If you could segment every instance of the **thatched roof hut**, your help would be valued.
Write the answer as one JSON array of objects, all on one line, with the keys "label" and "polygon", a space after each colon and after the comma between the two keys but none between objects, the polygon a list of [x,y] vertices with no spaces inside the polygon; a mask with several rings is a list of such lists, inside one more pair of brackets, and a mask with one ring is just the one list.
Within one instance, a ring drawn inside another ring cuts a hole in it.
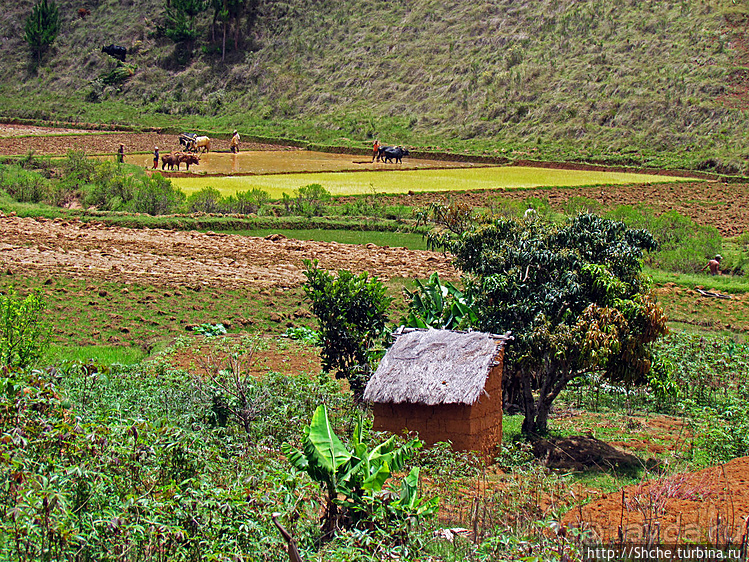
[{"label": "thatched roof hut", "polygon": [[459,332],[432,329],[426,330],[413,329],[403,331],[381,361],[378,368],[367,385],[363,399],[374,402],[435,404],[474,404],[485,392],[484,387],[490,371],[497,364],[496,359],[504,345],[505,337],[478,332]]},{"label": "thatched roof hut", "polygon": [[486,451],[501,441],[501,419],[502,409],[501,384],[504,347],[509,338],[509,334],[502,336],[478,332],[459,332],[432,329],[426,330],[400,328],[396,335],[396,339],[367,385],[363,398],[374,403],[375,429],[397,432],[415,431],[428,443],[451,440],[456,448]]}]

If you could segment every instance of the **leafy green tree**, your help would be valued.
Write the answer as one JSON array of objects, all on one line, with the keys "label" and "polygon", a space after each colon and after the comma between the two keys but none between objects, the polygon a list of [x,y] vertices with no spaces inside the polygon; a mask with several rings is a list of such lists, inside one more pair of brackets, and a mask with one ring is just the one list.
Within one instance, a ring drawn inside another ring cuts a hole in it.
[{"label": "leafy green tree", "polygon": [[166,5],[164,16],[165,21],[162,30],[164,34],[175,43],[188,42],[192,41],[197,38],[198,32],[195,23],[196,17],[205,11],[208,5],[206,0],[169,0]]},{"label": "leafy green tree", "polygon": [[48,347],[50,334],[50,329],[44,314],[46,306],[40,294],[34,292],[21,300],[12,286],[7,295],[0,295],[0,366],[14,368],[25,368],[31,366],[40,359]]},{"label": "leafy green tree", "polygon": [[54,0],[40,0],[33,8],[25,23],[24,34],[24,39],[34,51],[36,54],[37,62],[41,62],[42,56],[55,40],[60,30],[60,22],[58,8]]},{"label": "leafy green tree", "polygon": [[318,267],[318,262],[305,260],[307,282],[304,286],[305,293],[312,302],[313,310],[319,321],[322,344],[322,365],[326,372],[335,371],[336,378],[346,378],[355,397],[360,398],[371,373],[371,363],[375,343],[383,334],[388,317],[387,309],[393,299],[386,295],[385,287],[377,278],[370,278],[366,272],[358,275],[341,269],[336,276]]},{"label": "leafy green tree", "polygon": [[651,363],[648,344],[666,332],[665,316],[652,295],[641,271],[642,251],[656,249],[656,242],[647,231],[629,229],[622,223],[587,214],[578,216],[559,227],[532,217],[526,220],[499,219],[489,224],[473,227],[458,235],[449,231],[431,236],[431,243],[450,251],[455,257],[455,264],[465,272],[464,283],[473,296],[479,329],[497,333],[511,332],[514,338],[505,355],[505,395],[512,403],[520,402],[525,415],[523,430],[526,434],[545,433],[552,402],[573,378],[596,371],[603,372],[610,378],[630,383],[645,382]]}]

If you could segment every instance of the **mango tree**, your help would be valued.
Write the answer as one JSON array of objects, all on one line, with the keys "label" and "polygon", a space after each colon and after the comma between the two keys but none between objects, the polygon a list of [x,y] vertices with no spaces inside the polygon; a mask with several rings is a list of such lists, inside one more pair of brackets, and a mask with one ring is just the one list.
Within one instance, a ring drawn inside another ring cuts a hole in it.
[{"label": "mango tree", "polygon": [[644,382],[651,365],[649,344],[666,332],[665,317],[641,272],[643,251],[656,249],[655,239],[646,231],[629,229],[622,223],[585,213],[569,220],[564,225],[545,223],[532,215],[525,219],[497,219],[487,224],[470,226],[459,234],[449,230],[431,235],[430,243],[452,253],[457,267],[464,272],[464,284],[474,300],[473,307],[477,317],[476,328],[495,333],[511,332],[514,338],[506,351],[504,381],[507,401],[519,404],[525,415],[523,430],[526,434],[545,433],[552,402],[572,379],[593,372],[601,372],[610,378],[631,383]]}]

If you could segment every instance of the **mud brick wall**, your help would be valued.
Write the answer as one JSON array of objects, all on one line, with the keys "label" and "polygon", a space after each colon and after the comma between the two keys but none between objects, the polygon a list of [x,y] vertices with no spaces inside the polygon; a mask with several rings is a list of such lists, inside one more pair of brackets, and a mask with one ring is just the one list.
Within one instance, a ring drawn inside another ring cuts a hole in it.
[{"label": "mud brick wall", "polygon": [[502,433],[502,368],[501,364],[492,369],[485,385],[486,394],[482,394],[474,405],[448,404],[430,406],[422,404],[398,403],[377,403],[373,404],[374,422],[373,429],[379,431],[387,431],[398,434],[415,433],[429,446],[437,442],[451,441],[455,450],[469,450],[476,451],[489,458],[495,453],[495,449],[501,445]]}]

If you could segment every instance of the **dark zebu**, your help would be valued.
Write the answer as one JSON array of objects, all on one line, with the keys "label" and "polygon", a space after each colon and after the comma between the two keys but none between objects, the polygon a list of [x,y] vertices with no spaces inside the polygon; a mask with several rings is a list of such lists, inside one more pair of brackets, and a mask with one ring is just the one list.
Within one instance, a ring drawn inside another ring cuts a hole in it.
[{"label": "dark zebu", "polygon": [[121,46],[112,44],[102,48],[102,52],[103,52],[123,62],[125,62],[127,51],[126,47]]}]

